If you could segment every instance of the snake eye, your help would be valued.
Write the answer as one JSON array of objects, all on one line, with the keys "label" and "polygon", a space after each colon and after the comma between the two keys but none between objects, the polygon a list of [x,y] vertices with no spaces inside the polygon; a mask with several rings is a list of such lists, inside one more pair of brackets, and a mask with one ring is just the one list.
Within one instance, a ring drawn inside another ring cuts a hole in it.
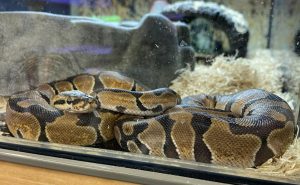
[{"label": "snake eye", "polygon": [[66,102],[68,103],[66,104],[72,104],[72,99],[70,98],[68,98]]}]

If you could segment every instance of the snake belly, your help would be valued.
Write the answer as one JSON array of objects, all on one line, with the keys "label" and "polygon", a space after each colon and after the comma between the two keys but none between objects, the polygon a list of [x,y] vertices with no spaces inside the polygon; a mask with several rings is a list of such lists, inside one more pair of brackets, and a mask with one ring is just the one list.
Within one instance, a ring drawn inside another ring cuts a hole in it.
[{"label": "snake belly", "polygon": [[[260,165],[271,158],[281,156],[292,142],[295,136],[295,126],[293,112],[285,101],[273,94],[260,89],[253,89],[226,96],[212,96],[206,95],[190,96],[183,99],[179,106],[180,98],[173,90],[165,88],[148,91],[132,79],[111,71],[103,71],[97,75],[83,74],[74,76],[67,79],[40,85],[37,89],[23,92],[12,95],[8,101],[6,112],[6,123],[11,133],[15,137],[38,141],[45,141],[57,143],[87,146],[105,142],[115,138],[123,149],[130,152],[172,158],[239,167],[251,167]],[[100,103],[97,113],[70,113],[56,109],[51,105],[58,93],[71,90],[79,90],[87,94],[95,93]]]}]

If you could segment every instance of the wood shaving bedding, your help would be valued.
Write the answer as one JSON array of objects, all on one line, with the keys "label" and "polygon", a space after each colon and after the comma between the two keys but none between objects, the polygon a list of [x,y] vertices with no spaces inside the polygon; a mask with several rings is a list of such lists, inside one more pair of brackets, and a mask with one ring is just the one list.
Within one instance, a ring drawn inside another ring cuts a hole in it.
[{"label": "wood shaving bedding", "polygon": [[[193,71],[188,67],[185,69],[179,71],[180,75],[176,79],[172,81],[171,88],[179,93],[183,97],[202,93],[209,94],[228,94],[251,88],[260,88],[274,93],[286,100],[294,111],[296,116],[298,115],[299,107],[299,94],[300,72],[300,58],[293,53],[288,51],[264,50],[258,50],[246,58],[239,58],[219,56],[214,59],[212,65],[206,65],[202,63],[197,63]],[[278,159],[271,159],[256,169],[248,169],[268,175],[275,175],[283,178],[298,179],[300,180],[300,138],[297,138],[294,143],[282,157]],[[286,90],[288,92],[282,92],[282,90]]]}]

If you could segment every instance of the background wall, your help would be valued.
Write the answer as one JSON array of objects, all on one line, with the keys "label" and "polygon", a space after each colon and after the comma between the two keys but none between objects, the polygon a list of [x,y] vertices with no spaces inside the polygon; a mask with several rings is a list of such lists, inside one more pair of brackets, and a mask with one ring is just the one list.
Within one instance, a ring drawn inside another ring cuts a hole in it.
[{"label": "background wall", "polygon": [[[284,49],[291,50],[295,50],[295,39],[297,31],[300,30],[300,0],[244,0],[240,1],[234,0],[213,0],[209,2],[219,3],[238,11],[244,15],[249,24],[250,32],[250,39],[248,44],[248,48],[250,52],[260,48]],[[175,2],[179,0],[161,1],[163,0],[130,0],[126,1],[118,0],[81,0],[72,6],[71,14],[82,15],[87,15],[91,16],[96,15],[117,15],[124,19],[139,20],[144,14],[154,10],[156,3],[162,5]]]},{"label": "background wall", "polygon": [[[300,30],[300,0],[250,0],[246,1],[224,0],[214,0],[214,1],[225,5],[242,13],[245,17],[249,24],[250,32],[250,38],[248,47],[250,51],[259,48],[263,48],[282,49],[295,50],[295,39],[297,31]],[[273,10],[271,9],[273,4]]]},{"label": "background wall", "polygon": [[[221,3],[222,4],[240,12],[244,15],[249,24],[250,30],[250,39],[248,45],[248,49],[250,52],[260,48],[284,49],[296,51],[296,46],[295,39],[297,32],[300,32],[300,0],[211,0],[211,2]],[[70,15],[81,15],[104,19],[108,21],[113,21],[117,22],[123,20],[140,20],[143,15],[149,12],[157,12],[166,5],[177,1],[179,0],[9,0],[0,0],[0,11],[10,11],[14,10],[31,11],[39,11]],[[300,43],[298,43],[298,52],[300,49]]]}]

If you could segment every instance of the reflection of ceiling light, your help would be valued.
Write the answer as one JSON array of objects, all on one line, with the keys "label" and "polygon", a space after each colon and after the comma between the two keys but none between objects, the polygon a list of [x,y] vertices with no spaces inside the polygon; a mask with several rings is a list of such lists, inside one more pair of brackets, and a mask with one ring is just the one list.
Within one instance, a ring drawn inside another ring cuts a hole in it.
[{"label": "reflection of ceiling light", "polygon": [[153,4],[150,11],[152,13],[160,13],[163,9],[164,8],[168,5],[168,2],[165,0],[156,0]]}]

